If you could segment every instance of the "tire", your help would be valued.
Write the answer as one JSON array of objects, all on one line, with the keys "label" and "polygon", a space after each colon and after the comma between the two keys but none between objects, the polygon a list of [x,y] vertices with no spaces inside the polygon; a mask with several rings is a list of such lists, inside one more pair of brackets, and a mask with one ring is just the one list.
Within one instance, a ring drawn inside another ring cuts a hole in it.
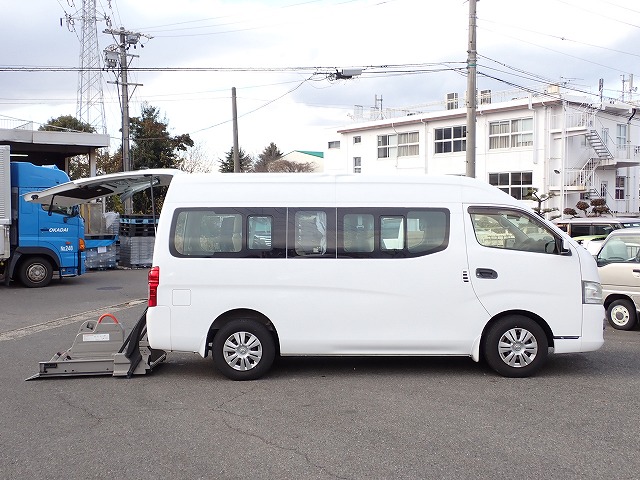
[{"label": "tire", "polygon": [[609,323],[614,329],[623,330],[630,330],[634,328],[637,322],[637,315],[635,307],[632,302],[626,299],[619,299],[612,302],[607,309],[607,319]]},{"label": "tire", "polygon": [[231,321],[221,328],[216,334],[213,340],[212,351],[213,360],[218,370],[227,377],[233,380],[255,380],[264,375],[272,366],[275,356],[275,342],[269,330],[262,324],[254,320],[246,318]]},{"label": "tire", "polygon": [[545,362],[548,356],[548,339],[543,329],[531,318],[519,315],[511,315],[496,321],[487,332],[484,343],[484,357],[490,367],[503,376],[517,378],[530,376],[537,372]]},{"label": "tire", "polygon": [[53,276],[53,271],[51,263],[45,257],[29,257],[20,264],[18,275],[20,280],[23,285],[29,288],[34,288],[45,287],[50,283]]}]

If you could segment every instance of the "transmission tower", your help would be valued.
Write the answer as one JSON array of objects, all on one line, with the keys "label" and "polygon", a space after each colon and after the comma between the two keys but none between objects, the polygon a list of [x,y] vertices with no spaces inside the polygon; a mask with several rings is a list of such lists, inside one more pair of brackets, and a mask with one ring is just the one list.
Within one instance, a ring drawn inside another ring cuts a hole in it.
[{"label": "transmission tower", "polygon": [[[73,15],[67,15],[67,24],[71,29],[75,29],[75,21],[79,20],[81,24],[80,40],[81,44],[77,97],[77,110],[76,115],[79,120],[94,127],[97,133],[106,134],[106,125],[100,61],[101,56],[98,44],[97,29],[96,0],[82,0],[82,10]],[[103,18],[110,24],[108,17],[104,16]]]}]

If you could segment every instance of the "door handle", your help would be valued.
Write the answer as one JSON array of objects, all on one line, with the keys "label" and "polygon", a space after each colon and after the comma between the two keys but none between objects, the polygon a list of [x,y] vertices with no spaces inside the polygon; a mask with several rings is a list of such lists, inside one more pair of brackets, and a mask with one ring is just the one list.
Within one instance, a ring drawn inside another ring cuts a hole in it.
[{"label": "door handle", "polygon": [[498,278],[498,275],[496,271],[492,269],[484,268],[477,268],[476,271],[476,276],[477,278],[490,279],[494,279]]}]

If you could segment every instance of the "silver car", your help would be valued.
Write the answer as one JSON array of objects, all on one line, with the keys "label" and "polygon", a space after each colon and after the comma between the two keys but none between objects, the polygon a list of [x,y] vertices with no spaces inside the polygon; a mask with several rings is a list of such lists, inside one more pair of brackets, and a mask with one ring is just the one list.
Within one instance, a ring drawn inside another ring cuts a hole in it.
[{"label": "silver car", "polygon": [[604,242],[596,257],[603,293],[603,300],[607,313],[607,320],[613,328],[621,330],[632,330],[637,323],[640,306],[640,228],[624,228],[612,232]]}]

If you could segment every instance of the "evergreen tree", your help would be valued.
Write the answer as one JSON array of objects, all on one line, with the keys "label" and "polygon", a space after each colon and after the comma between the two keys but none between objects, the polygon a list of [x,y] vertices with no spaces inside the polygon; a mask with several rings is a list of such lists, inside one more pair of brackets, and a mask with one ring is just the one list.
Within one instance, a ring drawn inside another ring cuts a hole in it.
[{"label": "evergreen tree", "polygon": [[254,165],[253,172],[267,172],[271,171],[269,167],[274,162],[280,160],[283,155],[276,145],[272,141],[263,151],[258,157]]},{"label": "evergreen tree", "polygon": [[[219,172],[224,173],[233,173],[234,171],[233,147],[225,154],[225,159],[219,159]],[[239,148],[239,160],[240,172],[248,172],[252,171],[253,163],[253,159],[248,155],[244,152],[242,148]]]}]

